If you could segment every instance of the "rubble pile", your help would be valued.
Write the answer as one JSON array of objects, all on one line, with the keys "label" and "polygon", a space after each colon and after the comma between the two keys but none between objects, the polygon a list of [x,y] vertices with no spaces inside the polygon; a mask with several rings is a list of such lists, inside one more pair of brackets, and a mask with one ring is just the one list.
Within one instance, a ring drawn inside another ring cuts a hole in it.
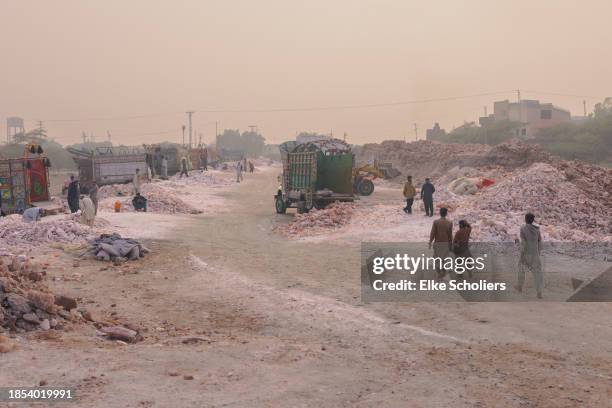
[{"label": "rubble pile", "polygon": [[[152,213],[173,214],[179,213],[186,214],[195,214],[201,212],[177,196],[177,193],[168,188],[164,187],[165,182],[157,182],[143,184],[140,189],[141,193],[147,200],[147,211]],[[130,184],[117,184],[101,187],[99,191],[99,195],[101,202],[100,207],[109,211],[113,211],[115,201],[121,202],[121,211],[135,211],[132,204],[133,192],[133,186]]]},{"label": "rubble pile", "polygon": [[0,257],[0,328],[21,332],[23,331],[59,329],[65,328],[69,323],[78,321],[82,318],[76,309],[78,304],[75,299],[65,296],[55,296],[43,281],[45,274],[45,266],[39,264],[24,256],[11,256],[9,257]]},{"label": "rubble pile", "polygon": [[75,220],[70,216],[63,216],[60,218],[49,219],[43,218],[40,222],[27,223],[23,222],[21,215],[16,214],[0,218],[0,246],[34,246],[50,242],[70,244],[77,244],[93,237],[94,231],[89,227],[82,224]]},{"label": "rubble pile", "polygon": [[349,223],[355,210],[355,204],[346,202],[334,202],[322,210],[313,209],[307,213],[301,214],[296,214],[291,222],[286,225],[277,226],[275,230],[285,236],[298,236],[315,235],[327,232],[341,227]]}]

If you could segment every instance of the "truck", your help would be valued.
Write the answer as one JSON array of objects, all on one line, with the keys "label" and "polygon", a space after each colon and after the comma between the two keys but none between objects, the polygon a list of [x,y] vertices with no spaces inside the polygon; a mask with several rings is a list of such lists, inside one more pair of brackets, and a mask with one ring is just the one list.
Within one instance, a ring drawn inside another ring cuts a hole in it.
[{"label": "truck", "polygon": [[298,213],[305,213],[314,208],[321,209],[334,201],[351,202],[356,199],[353,191],[352,174],[354,159],[350,146],[340,139],[327,139],[299,143],[295,141],[285,142],[279,146],[282,164],[282,174],[280,178],[281,185],[274,197],[276,213],[282,214],[286,212],[287,208],[297,208]]},{"label": "truck", "polygon": [[99,148],[92,150],[81,150],[73,148],[68,148],[68,151],[73,155],[73,159],[77,165],[79,173],[79,180],[82,186],[89,184],[95,180],[98,185],[103,185],[127,183],[133,180],[136,169],[140,169],[143,174],[146,174],[147,166],[145,151],[140,148],[123,148],[109,147]]},{"label": "truck", "polygon": [[49,160],[44,154],[39,145],[35,144],[27,144],[24,148],[24,153],[23,157],[10,158],[0,159],[0,205],[3,212],[7,214],[14,213],[22,213],[25,209],[38,203],[46,203],[50,200],[49,185],[49,176],[48,169],[51,164]]}]

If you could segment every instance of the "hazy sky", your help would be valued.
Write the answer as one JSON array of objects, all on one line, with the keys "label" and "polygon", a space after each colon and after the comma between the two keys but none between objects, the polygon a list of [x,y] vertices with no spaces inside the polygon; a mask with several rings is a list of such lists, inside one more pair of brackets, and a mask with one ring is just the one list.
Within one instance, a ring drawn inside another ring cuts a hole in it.
[{"label": "hazy sky", "polygon": [[[5,140],[5,117],[15,115],[27,118],[26,128],[32,128],[38,118],[44,120],[50,136],[63,143],[77,142],[83,130],[103,140],[109,130],[114,140],[128,144],[168,140],[179,141],[187,110],[257,110],[379,104],[495,92],[503,94],[457,100],[373,108],[292,112],[194,113],[194,128],[208,141],[214,140],[215,120],[221,128],[241,128],[257,125],[268,141],[279,142],[293,137],[301,130],[348,135],[348,140],[355,143],[414,136],[413,123],[417,122],[420,138],[435,120],[447,129],[482,115],[483,107],[497,99],[516,98],[515,90],[521,88],[523,97],[549,101],[582,115],[582,98],[536,94],[531,91],[594,96],[612,95],[612,38],[610,1],[516,0],[510,1],[314,0],[304,1],[276,0],[212,1],[204,0],[0,0],[0,140]],[[587,98],[589,110],[598,99]]]}]

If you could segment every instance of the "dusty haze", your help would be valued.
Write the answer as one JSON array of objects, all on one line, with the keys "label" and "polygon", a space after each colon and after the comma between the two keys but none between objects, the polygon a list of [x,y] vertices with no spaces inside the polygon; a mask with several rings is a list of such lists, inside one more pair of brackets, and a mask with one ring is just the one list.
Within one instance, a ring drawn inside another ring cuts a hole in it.
[{"label": "dusty haze", "polygon": [[[495,92],[502,94],[449,101],[362,109],[291,112],[201,112],[194,114],[194,127],[208,142],[214,138],[215,120],[221,128],[244,128],[256,124],[269,141],[280,142],[304,130],[347,135],[353,144],[414,135],[413,123],[417,123],[420,137],[435,120],[447,129],[478,117],[495,99],[516,98],[515,89],[521,88],[523,97],[553,102],[581,115],[583,98],[589,108],[612,89],[612,32],[609,25],[612,3],[605,1],[516,1],[503,3],[488,1],[362,1],[336,0],[299,2],[283,0],[237,1],[164,1],[142,0],[91,2],[58,0],[51,2],[22,0],[0,2],[0,49],[2,53],[0,99],[0,141],[5,139],[5,117],[15,115],[28,119],[27,128],[35,127],[35,120],[43,119],[50,136],[63,143],[78,142],[82,131],[95,134],[100,141],[110,130],[114,141],[130,144],[146,141],[180,140],[180,126],[186,122],[184,110],[260,110],[373,104]],[[541,94],[528,91],[581,95],[573,97]]]}]

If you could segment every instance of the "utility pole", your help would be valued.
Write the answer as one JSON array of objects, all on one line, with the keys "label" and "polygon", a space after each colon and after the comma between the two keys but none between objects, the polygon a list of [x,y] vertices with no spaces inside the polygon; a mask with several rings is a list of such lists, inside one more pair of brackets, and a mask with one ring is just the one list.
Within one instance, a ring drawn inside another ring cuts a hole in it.
[{"label": "utility pole", "polygon": [[85,133],[83,130],[82,135],[83,144],[86,144],[87,142],[87,138],[86,131]]},{"label": "utility pole", "polygon": [[418,132],[417,123],[414,123],[414,129],[415,137],[415,141],[418,141]]},{"label": "utility pole", "polygon": [[186,126],[184,125],[182,125],[182,146],[185,147],[185,134]]},{"label": "utility pole", "polygon": [[43,123],[40,119],[38,122],[39,137],[40,136],[42,139],[43,135]]},{"label": "utility pole", "polygon": [[111,134],[107,129],[107,137],[109,144],[113,145],[112,144],[111,139]]},{"label": "utility pole", "polygon": [[583,108],[584,116],[586,119],[587,113],[586,104],[586,100],[583,100]]},{"label": "utility pole", "polygon": [[517,99],[520,104],[521,98],[521,94],[519,89],[516,90],[517,94]]},{"label": "utility pole", "polygon": [[215,141],[218,135],[218,121],[215,121]]},{"label": "utility pole", "polygon": [[189,111],[187,112],[186,112],[188,116],[189,134],[189,147],[191,150],[192,146],[192,134],[193,136],[192,129],[192,116],[194,112],[193,111]]}]

